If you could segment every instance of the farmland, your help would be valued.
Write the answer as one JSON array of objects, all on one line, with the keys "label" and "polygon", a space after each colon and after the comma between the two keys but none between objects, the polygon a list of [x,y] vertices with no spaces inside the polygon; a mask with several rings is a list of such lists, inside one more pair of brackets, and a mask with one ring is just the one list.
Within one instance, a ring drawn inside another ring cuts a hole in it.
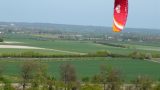
[{"label": "farmland", "polygon": [[[129,84],[136,84],[132,81],[138,80],[148,82],[152,81],[156,81],[150,84],[158,85],[157,83],[160,78],[160,71],[159,73],[160,64],[159,60],[160,56],[160,43],[159,32],[153,32],[151,33],[144,29],[128,29],[134,32],[128,32],[116,33],[109,32],[110,28],[103,27],[81,26],[58,25],[34,24],[23,24],[15,23],[15,26],[6,25],[0,29],[1,32],[0,37],[1,38],[0,45],[0,76],[10,82],[7,83],[30,83],[34,85],[34,83],[44,86],[48,83],[48,85],[57,86],[52,84],[65,84],[57,87],[61,88],[65,88],[66,82],[66,72],[71,81],[68,81],[68,84],[75,85],[71,82],[77,83],[79,80],[82,84],[89,83],[95,85],[101,84],[112,83],[108,79],[114,78],[112,82],[116,82],[118,86],[122,83]],[[40,83],[35,80],[41,80],[45,78],[46,83]],[[31,77],[23,77],[28,74]],[[22,82],[26,79],[27,81]],[[147,31],[145,33],[142,31]]]},{"label": "farmland", "polygon": [[[44,48],[56,49],[63,50],[67,51],[80,52],[86,53],[95,52],[99,50],[103,50],[106,49],[104,50],[112,49],[114,51],[116,50],[117,52],[119,48],[117,48],[101,45],[95,44],[91,42],[83,41],[36,41],[32,40],[28,41],[27,40],[24,42],[31,46],[34,46]],[[122,50],[124,49],[119,49]]]},{"label": "farmland", "polygon": [[[105,64],[110,67],[113,67],[119,69],[122,73],[123,78],[125,81],[129,81],[134,79],[139,75],[145,75],[149,76],[155,80],[159,79],[160,77],[160,73],[158,68],[160,68],[160,64],[158,63],[148,61],[131,59],[129,58],[64,58],[58,58],[54,59],[36,59],[37,61],[48,65],[48,70],[51,75],[55,75],[56,78],[59,78],[59,66],[62,64],[67,62],[73,64],[75,67],[77,71],[77,74],[79,78],[88,77],[86,76],[90,77],[94,75],[99,73],[99,69],[100,65]],[[5,70],[5,75],[14,76],[16,77],[20,71],[20,65],[27,60],[27,59],[19,59],[20,60],[12,59],[7,59],[5,60],[1,59],[0,63],[3,64],[6,69]],[[29,60],[31,60],[32,59],[28,59]]]},{"label": "farmland", "polygon": [[[141,45],[133,44],[124,44],[130,47],[129,48],[125,48],[110,46],[93,43],[92,41],[81,41],[65,40],[59,40],[45,41],[30,39],[22,38],[19,36],[15,36],[18,38],[12,38],[6,39],[6,41],[23,42],[21,43],[17,43],[17,45],[22,45],[41,48],[45,48],[47,49],[46,50],[35,50],[38,51],[44,51],[44,53],[48,49],[53,49],[65,51],[81,53],[94,53],[98,51],[105,50],[109,51],[109,52],[117,54],[121,54],[125,55],[133,52],[134,51],[146,52],[150,53],[157,54],[160,52],[160,48],[156,46]],[[10,50],[11,52],[15,49],[4,49],[2,50],[10,52],[8,51]],[[60,54],[66,54],[64,53],[60,52],[56,52]],[[53,52],[49,50],[48,50],[48,54],[49,53]],[[20,50],[23,51],[25,50]],[[122,52],[123,50],[123,54]]]}]

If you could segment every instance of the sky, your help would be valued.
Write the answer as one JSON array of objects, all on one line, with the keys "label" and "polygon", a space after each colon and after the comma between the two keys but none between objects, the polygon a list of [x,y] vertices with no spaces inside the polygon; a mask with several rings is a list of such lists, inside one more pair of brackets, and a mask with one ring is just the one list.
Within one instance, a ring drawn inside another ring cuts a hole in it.
[{"label": "sky", "polygon": [[[104,26],[111,27],[113,22],[113,8],[114,0],[0,0],[0,21],[11,22],[28,22],[49,23],[64,24],[85,25],[89,25]],[[129,0],[129,12],[128,19],[126,27],[131,28],[153,28],[160,29],[160,0]]]}]

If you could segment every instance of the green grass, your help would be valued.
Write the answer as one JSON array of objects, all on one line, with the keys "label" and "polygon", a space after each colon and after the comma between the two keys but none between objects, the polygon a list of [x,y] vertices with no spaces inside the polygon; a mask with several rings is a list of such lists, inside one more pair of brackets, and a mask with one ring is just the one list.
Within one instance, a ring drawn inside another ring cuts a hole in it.
[{"label": "green grass", "polygon": [[[89,77],[94,75],[98,73],[99,72],[99,68],[101,64],[105,64],[108,66],[112,66],[112,67],[117,69],[121,71],[122,73],[123,78],[127,81],[133,80],[135,78],[139,75],[147,75],[156,80],[160,79],[160,71],[159,73],[160,64],[152,62],[140,60],[135,60],[128,58],[75,58],[65,59],[64,57],[64,59],[40,60],[37,61],[48,65],[49,71],[48,71],[51,75],[55,75],[57,79],[58,77],[59,79],[59,66],[63,63],[68,62],[72,64],[76,67],[78,77],[80,78],[84,77],[89,76]],[[6,69],[5,70],[5,74],[8,75],[13,76],[17,76],[20,72],[20,65],[25,61],[23,60],[11,60],[7,59],[9,60],[2,60],[1,59],[0,64],[4,65]]]},{"label": "green grass", "polygon": [[[88,76],[92,76],[98,73],[99,71],[99,66],[102,64],[106,64],[107,66],[111,66],[120,70],[121,70],[122,74],[122,75],[126,81],[132,80],[138,76],[139,75],[147,75],[156,80],[160,78],[160,71],[159,73],[160,64],[152,62],[140,60],[135,60],[128,58],[69,58],[71,59],[64,58],[62,59],[52,59],[46,60],[48,59],[42,60],[38,60],[36,61],[44,63],[48,65],[49,70],[48,72],[53,75],[57,78],[59,78],[59,67],[62,63],[69,62],[73,64],[76,68],[78,77],[80,78]],[[160,53],[159,49],[160,49],[155,43],[150,44],[146,43],[145,44],[141,44],[137,42],[129,43],[123,43],[121,44],[126,44],[131,48],[123,48],[110,46],[98,44],[96,44],[90,41],[76,41],[58,40],[50,41],[52,40],[44,41],[32,39],[36,37],[33,37],[25,35],[9,35],[7,36],[9,37],[4,40],[10,41],[25,42],[23,43],[18,43],[18,45],[22,45],[29,46],[44,48],[61,50],[73,52],[88,53],[92,53],[103,50],[107,50],[113,53],[118,54],[128,55],[134,51],[137,51],[147,53],[158,54]],[[26,59],[19,60],[11,58],[9,58],[4,60],[0,60],[0,65],[4,65],[6,67],[5,70],[4,74],[10,77],[18,76],[20,72],[20,66]],[[23,49],[0,49],[0,54],[5,53],[19,53],[28,51],[32,51],[41,53],[46,54],[69,54],[55,51],[45,50],[35,50],[29,49],[31,50]],[[115,42],[116,44],[120,44],[120,42]],[[152,50],[147,50],[150,49]]]},{"label": "green grass", "polygon": [[[108,43],[125,44],[131,48],[126,48],[116,47],[104,45],[94,43],[90,41],[79,41],[63,40],[48,40],[44,41],[40,40],[36,40],[37,37],[29,35],[9,34],[5,36],[8,37],[4,40],[11,41],[22,42],[24,43],[17,43],[20,45],[25,45],[29,46],[45,48],[54,49],[62,50],[67,51],[73,52],[86,53],[94,53],[98,51],[105,50],[107,50],[111,52],[111,53],[127,55],[133,52],[134,51],[144,52],[146,53],[159,54],[160,52],[160,48],[154,45],[157,45],[154,43],[147,43],[146,41],[145,45],[139,42],[110,42]],[[49,53],[52,51],[48,51]],[[13,50],[8,51],[9,52]],[[52,52],[55,53],[57,52]],[[59,53],[58,51],[57,53]]]},{"label": "green grass", "polygon": [[67,51],[73,52],[86,53],[92,53],[103,50],[107,50],[113,53],[119,54],[123,54],[125,55],[133,52],[134,51],[146,52],[151,53],[158,54],[160,51],[154,50],[155,49],[151,50],[145,50],[144,47],[141,51],[141,47],[143,46],[139,46],[139,48],[137,44],[137,48],[134,48],[133,44],[132,47],[133,48],[123,48],[110,46],[97,44],[94,43],[89,41],[67,41],[63,40],[47,41],[32,40],[30,39],[20,39],[12,40],[14,39],[9,39],[9,40],[21,42],[24,42],[26,45],[31,46],[44,48],[55,49]]},{"label": "green grass", "polygon": [[36,53],[41,53],[45,55],[62,55],[64,54],[67,55],[65,54],[69,55],[70,53],[59,52],[57,51],[47,50],[33,49],[9,49],[5,48],[7,49],[2,48],[4,49],[0,48],[0,55],[3,54],[8,54],[8,53],[12,54],[13,53],[18,54],[26,52],[32,52],[32,51]]}]

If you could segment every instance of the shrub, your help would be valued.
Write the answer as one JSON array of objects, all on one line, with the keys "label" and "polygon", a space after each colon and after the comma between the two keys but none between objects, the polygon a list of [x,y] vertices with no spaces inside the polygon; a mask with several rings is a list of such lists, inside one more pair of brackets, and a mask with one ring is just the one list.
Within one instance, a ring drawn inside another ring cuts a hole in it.
[{"label": "shrub", "polygon": [[0,38],[0,42],[3,42],[4,41],[3,38]]},{"label": "shrub", "polygon": [[31,51],[29,51],[27,52],[20,53],[22,54],[19,56],[26,57],[37,57],[44,56],[39,53]]},{"label": "shrub", "polygon": [[88,77],[83,77],[82,79],[83,83],[84,81],[85,83],[90,81],[90,78]]},{"label": "shrub", "polygon": [[101,76],[99,75],[95,75],[91,78],[91,82],[97,84],[99,84],[101,81]]},{"label": "shrub", "polygon": [[131,52],[130,57],[132,57],[134,59],[145,59],[145,55],[143,53],[136,51],[132,53]]},{"label": "shrub", "polygon": [[152,54],[150,53],[146,53],[145,55],[145,59],[150,59],[151,61],[152,57]]},{"label": "shrub", "polygon": [[17,90],[13,87],[12,87],[10,83],[6,83],[4,86],[4,90]]},{"label": "shrub", "polygon": [[160,90],[160,83],[156,85],[153,90]]},{"label": "shrub", "polygon": [[82,86],[83,87],[79,90],[102,90],[102,87],[98,85],[87,85],[89,84]]},{"label": "shrub", "polygon": [[110,52],[105,50],[103,51],[97,51],[96,54],[102,56],[106,56],[110,55]]}]

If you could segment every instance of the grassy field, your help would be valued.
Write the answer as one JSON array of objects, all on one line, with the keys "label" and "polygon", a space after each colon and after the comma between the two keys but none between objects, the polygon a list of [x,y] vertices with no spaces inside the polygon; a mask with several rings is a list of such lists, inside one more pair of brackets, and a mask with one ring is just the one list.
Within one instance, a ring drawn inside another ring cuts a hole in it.
[{"label": "grassy field", "polygon": [[[111,52],[111,53],[118,54],[127,55],[135,51],[137,51],[147,53],[158,54],[160,53],[160,49],[157,45],[156,43],[149,43],[145,42],[145,44],[144,44],[140,42],[110,42],[108,43],[124,44],[130,47],[128,48],[116,47],[93,43],[92,41],[80,41],[62,40],[37,40],[37,37],[28,35],[23,35],[17,34],[18,35],[11,34],[13,35],[7,34],[9,35],[6,35],[5,41],[9,41],[22,42],[20,43],[16,43],[16,45],[22,45],[34,47],[50,49],[54,49],[64,51],[74,52],[81,53],[94,53],[98,51],[107,50]],[[42,52],[46,54],[67,54],[69,53],[55,51],[45,50],[30,50],[31,51]],[[18,51],[23,52],[23,51],[27,51],[29,50],[24,50],[8,49],[0,49],[0,53],[4,52],[6,53],[13,52],[17,53]],[[1,46],[1,42],[0,44]]]},{"label": "grassy field", "polygon": [[59,51],[47,50],[33,49],[10,49],[2,48],[4,49],[0,48],[0,55],[6,53],[14,53],[19,54],[25,52],[30,52],[34,51],[36,53],[43,53],[45,55],[54,55],[65,54],[70,55],[70,53],[58,52]]},{"label": "grassy field", "polygon": [[[134,51],[144,52],[147,53],[147,52],[149,53],[158,54],[160,53],[160,49],[159,47],[149,46],[138,45],[134,45],[126,44],[131,47],[129,48],[125,48],[109,46],[106,45],[96,44],[90,41],[70,41],[60,40],[48,41],[44,41],[29,39],[23,39],[25,38],[21,39],[22,38],[18,39],[14,39],[15,38],[11,39],[6,39],[10,41],[23,42],[22,45],[24,45],[36,47],[51,49],[55,49],[59,50],[72,52],[87,53],[94,53],[98,51],[105,50],[107,50],[111,52],[112,53],[118,54],[122,54],[124,55],[132,53]],[[21,45],[21,44],[22,43],[18,44]],[[52,51],[47,51],[50,52]],[[12,51],[11,49],[10,51]],[[9,50],[8,51],[9,53]]]},{"label": "grassy field", "polygon": [[[160,64],[158,63],[148,61],[140,60],[135,60],[128,58],[67,58],[60,59],[56,58],[58,59],[53,59],[37,60],[37,61],[48,65],[48,67],[49,71],[48,71],[51,75],[55,75],[56,78],[59,78],[59,66],[63,63],[69,62],[69,63],[73,64],[76,68],[78,77],[80,78],[84,77],[89,76],[89,77],[94,75],[98,73],[100,65],[105,64],[110,67],[110,66],[119,70],[122,72],[122,75],[125,81],[129,81],[134,79],[135,78],[139,75],[145,75],[149,76],[154,79],[157,80],[159,80],[160,78],[160,71],[159,73]],[[5,75],[16,76],[19,74],[20,70],[20,66],[26,59],[19,60],[15,59],[16,60],[10,59],[12,60],[8,59],[4,60],[5,59],[1,59],[0,62],[0,64],[4,66],[5,67],[5,71],[4,73]]]},{"label": "grassy field", "polygon": [[[28,51],[32,51],[50,55],[55,54],[68,54],[70,53],[56,51],[52,50],[47,50],[48,49],[53,49],[71,52],[86,53],[94,53],[98,51],[104,50],[108,50],[112,53],[118,54],[127,55],[135,51],[154,54],[160,54],[160,49],[157,44],[145,43],[145,45],[138,43],[139,42],[127,43],[114,42],[112,43],[120,44],[124,44],[130,47],[126,48],[125,48],[110,46],[99,44],[94,43],[90,41],[81,41],[61,40],[38,40],[34,37],[22,35],[11,35],[7,37],[9,38],[5,38],[5,41],[17,42],[21,42],[22,43],[17,43],[13,44],[13,43],[10,45],[21,45],[42,48],[46,48],[46,50],[42,50],[34,49],[0,49],[0,54],[7,53],[20,53]],[[98,73],[99,72],[99,68],[101,64],[106,64],[107,66],[111,66],[120,70],[125,81],[129,81],[134,79],[135,78],[139,75],[147,75],[156,80],[160,79],[160,71],[159,73],[160,64],[158,63],[141,60],[135,60],[128,58],[106,58],[101,58],[63,58],[48,59],[42,60],[36,59],[38,63],[39,62],[44,63],[48,65],[49,71],[48,71],[51,75],[55,75],[56,78],[59,78],[59,66],[63,63],[68,62],[73,64],[76,68],[78,77],[80,78],[88,76],[92,76]],[[0,58],[0,65],[4,66],[5,70],[4,74],[10,77],[17,77],[20,71],[20,66],[25,60],[29,60],[26,58],[23,59],[5,58],[6,59]],[[0,43],[1,46],[5,43]],[[28,59],[31,60],[33,59]]]}]

